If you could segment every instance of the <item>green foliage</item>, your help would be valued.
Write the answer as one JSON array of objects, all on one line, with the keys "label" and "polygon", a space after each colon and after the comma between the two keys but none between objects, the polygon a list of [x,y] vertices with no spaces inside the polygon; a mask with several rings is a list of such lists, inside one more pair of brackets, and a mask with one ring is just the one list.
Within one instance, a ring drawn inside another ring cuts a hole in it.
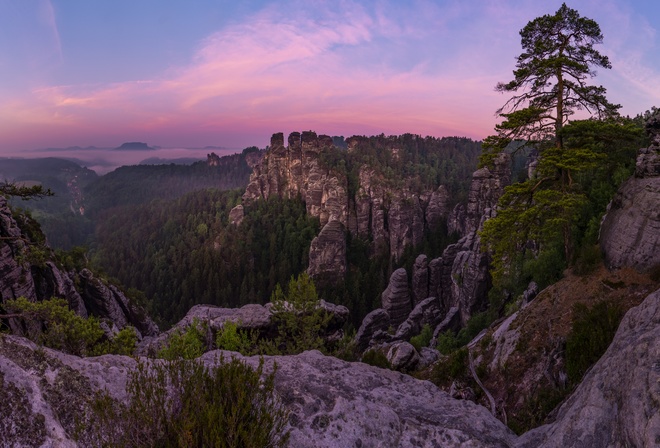
[{"label": "green foliage", "polygon": [[447,358],[436,363],[433,368],[431,374],[431,381],[438,385],[445,385],[456,379],[465,380],[463,379],[468,379],[468,349],[464,347],[449,354]]},{"label": "green foliage", "polygon": [[391,365],[388,360],[386,355],[380,351],[372,349],[365,352],[362,356],[361,362],[377,367],[388,369],[391,369]]},{"label": "green foliage", "polygon": [[331,314],[326,312],[320,305],[314,282],[306,273],[302,273],[296,279],[292,276],[288,284],[286,294],[278,284],[271,298],[273,317],[278,329],[278,335],[270,344],[263,346],[267,354],[296,354],[308,350],[320,350],[324,352],[328,350],[325,344],[324,336],[332,318]]},{"label": "green foliage", "polygon": [[263,359],[256,370],[235,359],[228,361],[221,358],[214,366],[207,368],[201,362],[186,360],[166,362],[138,363],[137,367],[130,375],[127,388],[129,397],[128,404],[117,403],[107,394],[100,394],[93,400],[90,421],[93,426],[93,434],[80,441],[99,446],[127,447],[282,447],[287,445],[289,434],[285,430],[289,414],[274,393],[274,380],[276,369],[265,376],[263,369]]},{"label": "green foliage", "polygon": [[545,423],[547,416],[560,404],[570,391],[570,389],[559,389],[552,387],[539,387],[531,396],[527,397],[521,409],[516,413],[510,414],[507,423],[510,428],[517,434],[520,435]]},{"label": "green foliage", "polygon": [[165,323],[172,324],[181,319],[192,306],[203,303],[226,307],[238,307],[248,303],[265,303],[277,284],[285,284],[292,275],[296,275],[306,269],[309,246],[319,227],[318,219],[307,216],[304,202],[299,199],[272,199],[256,202],[245,209],[245,217],[240,226],[230,225],[228,219],[229,211],[239,202],[242,191],[203,190],[191,193],[175,201],[156,201],[137,207],[123,207],[116,210],[97,226],[98,247],[93,256],[94,263],[127,287],[142,290],[148,304],[147,309]]},{"label": "green foliage", "polygon": [[438,337],[436,348],[442,353],[447,355],[451,354],[459,348],[466,345],[484,329],[488,327],[496,318],[496,311],[485,311],[473,315],[467,322],[465,327],[455,334],[450,330],[440,334]]},{"label": "green foliage", "polygon": [[54,195],[54,193],[49,189],[44,188],[41,184],[33,185],[21,185],[10,182],[2,182],[0,185],[0,196],[19,198],[24,201],[33,199],[37,199]]},{"label": "green foliage", "polygon": [[428,347],[431,340],[433,336],[433,330],[429,324],[425,324],[422,329],[419,335],[414,336],[410,339],[410,343],[414,346],[418,353],[424,347]]},{"label": "green foliage", "polygon": [[620,106],[609,103],[605,96],[606,88],[587,85],[586,81],[595,75],[594,67],[612,68],[608,58],[594,49],[594,45],[602,43],[603,37],[598,24],[591,19],[580,17],[579,13],[563,4],[554,15],[544,15],[529,22],[520,32],[523,51],[518,57],[513,80],[507,83],[497,83],[496,90],[502,92],[516,92],[497,113],[505,120],[495,127],[497,134],[489,137],[484,142],[485,151],[481,163],[489,163],[497,152],[503,151],[512,141],[523,140],[532,143],[551,141],[553,146],[560,150],[564,148],[562,130],[569,117],[579,110],[603,117],[616,116]]},{"label": "green foliage", "polygon": [[575,384],[579,383],[587,369],[593,365],[599,359],[609,346],[617,330],[623,314],[621,307],[613,301],[603,301],[596,304],[590,309],[583,304],[575,304],[573,311],[572,329],[566,340],[566,370],[570,381]]},{"label": "green foliage", "polygon": [[169,335],[166,346],[161,349],[158,353],[158,357],[168,360],[175,360],[179,359],[192,360],[202,355],[207,347],[207,329],[206,324],[200,324],[198,320],[194,319],[191,325],[187,327],[184,332],[177,328]]},{"label": "green foliage", "polygon": [[137,340],[135,329],[131,327],[123,328],[113,339],[107,340],[98,320],[94,317],[84,318],[69,309],[66,300],[56,298],[38,302],[31,302],[22,296],[16,299],[5,301],[2,306],[9,313],[22,320],[26,323],[27,335],[31,340],[51,348],[80,356],[93,356],[107,353],[124,354],[129,355],[133,353]]},{"label": "green foliage", "polygon": [[217,332],[216,339],[216,348],[223,350],[236,351],[246,355],[254,354],[257,343],[258,334],[255,332],[251,332],[239,331],[238,324],[230,321],[226,321],[223,326],[222,329]]}]

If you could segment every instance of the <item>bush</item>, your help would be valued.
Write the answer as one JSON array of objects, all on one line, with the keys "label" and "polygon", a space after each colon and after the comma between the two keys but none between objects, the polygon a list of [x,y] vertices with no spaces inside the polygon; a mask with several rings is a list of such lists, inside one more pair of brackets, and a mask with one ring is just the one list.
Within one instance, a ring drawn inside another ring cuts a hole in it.
[{"label": "bush", "polygon": [[570,381],[577,384],[589,367],[599,359],[609,346],[616,332],[624,312],[619,305],[611,301],[603,301],[594,305],[592,309],[588,309],[584,304],[575,304],[573,311],[572,329],[567,338],[566,345],[566,369]]},{"label": "bush", "polygon": [[367,350],[363,355],[361,361],[372,366],[389,369],[391,369],[391,365],[388,360],[385,354],[377,350]]},{"label": "bush", "polygon": [[181,359],[185,359],[189,360],[194,359],[200,356],[204,353],[207,346],[206,341],[206,324],[200,324],[198,320],[194,319],[192,324],[184,332],[177,328],[168,338],[167,345],[158,352],[158,357],[169,360]]},{"label": "bush", "polygon": [[127,404],[116,402],[106,393],[98,395],[92,402],[90,420],[92,427],[91,434],[78,435],[79,442],[90,445],[121,447],[272,447],[286,447],[289,435],[285,430],[289,414],[276,396],[274,390],[275,371],[263,376],[263,359],[256,370],[235,359],[228,361],[220,358],[214,367],[206,368],[201,362],[181,359],[173,361],[142,363],[130,374],[127,388],[129,397]]},{"label": "bush", "polygon": [[219,349],[239,352],[245,355],[249,355],[254,354],[258,336],[256,332],[252,332],[248,333],[243,331],[239,331],[238,324],[227,320],[216,336],[216,347]]},{"label": "bush", "polygon": [[428,347],[431,340],[433,336],[433,331],[429,324],[425,324],[422,329],[421,333],[415,336],[410,339],[410,343],[414,346],[418,353],[420,352],[422,347]]},{"label": "bush", "polygon": [[435,384],[440,385],[448,383],[455,379],[468,379],[468,348],[462,348],[451,353],[444,362],[441,360],[434,365],[431,375],[431,379]]},{"label": "bush", "polygon": [[124,354],[129,355],[133,353],[137,340],[137,335],[134,328],[130,327],[123,328],[113,339],[107,339],[98,319],[94,317],[84,318],[69,309],[66,300],[57,298],[38,302],[31,302],[22,296],[16,299],[4,301],[3,306],[8,313],[12,313],[26,321],[27,337],[35,342],[51,348],[79,356],[94,356],[109,353]]}]

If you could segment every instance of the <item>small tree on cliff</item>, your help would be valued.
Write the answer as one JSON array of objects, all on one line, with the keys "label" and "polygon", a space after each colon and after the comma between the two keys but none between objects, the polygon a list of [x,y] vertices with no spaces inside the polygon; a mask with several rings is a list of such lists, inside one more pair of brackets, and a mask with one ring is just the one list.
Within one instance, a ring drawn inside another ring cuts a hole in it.
[{"label": "small tree on cliff", "polygon": [[[528,243],[532,241],[540,262],[556,269],[564,262],[570,262],[574,245],[573,230],[588,199],[584,187],[577,179],[584,173],[598,169],[608,157],[597,145],[570,144],[578,140],[566,141],[568,119],[578,110],[613,124],[625,125],[618,118],[617,110],[620,106],[609,103],[605,96],[605,87],[587,85],[587,80],[595,75],[594,67],[611,68],[608,58],[594,49],[594,45],[602,43],[603,36],[597,23],[563,4],[554,15],[545,15],[529,22],[520,32],[523,51],[518,57],[513,81],[496,85],[496,91],[515,93],[497,112],[504,120],[495,127],[496,134],[485,139],[481,164],[489,164],[495,156],[513,142],[531,145],[539,150],[540,158],[535,173],[526,181],[507,187],[498,205],[498,215],[485,223],[482,236],[486,244],[494,254],[494,281],[501,286],[502,277],[516,277]],[[602,120],[587,120],[589,127],[597,126]]]}]

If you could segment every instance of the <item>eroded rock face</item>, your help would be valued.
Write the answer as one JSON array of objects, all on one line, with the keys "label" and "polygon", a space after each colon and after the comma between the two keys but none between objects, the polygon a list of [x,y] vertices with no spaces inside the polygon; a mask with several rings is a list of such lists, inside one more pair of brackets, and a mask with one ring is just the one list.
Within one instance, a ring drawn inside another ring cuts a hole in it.
[{"label": "eroded rock face", "polygon": [[612,343],[606,352],[587,374],[576,390],[560,409],[555,422],[533,430],[523,436],[518,446],[528,448],[543,448],[572,446],[595,447],[620,447],[627,446],[646,447],[659,446],[660,432],[660,289],[646,298],[642,304],[630,310],[623,319]]},{"label": "eroded rock face", "polygon": [[405,268],[399,268],[393,272],[390,278],[388,286],[381,296],[382,308],[389,314],[391,324],[396,327],[402,323],[408,316],[412,308],[411,299],[408,286],[407,274]]},{"label": "eroded rock face", "polygon": [[229,215],[229,222],[231,225],[235,225],[237,226],[241,224],[244,218],[244,209],[243,205],[239,204],[238,204],[230,210]]},{"label": "eroded rock face", "polygon": [[381,331],[387,331],[390,325],[390,317],[387,311],[381,308],[378,308],[367,314],[363,320],[360,327],[357,332],[355,338],[356,344],[359,350],[362,351],[366,350],[375,333]]},{"label": "eroded rock face", "polygon": [[607,266],[611,269],[626,267],[632,267],[640,271],[645,271],[660,265],[660,135],[655,135],[652,145],[648,148],[639,151],[635,175],[623,183],[610,204],[609,209],[602,223],[600,231],[600,243]]},{"label": "eroded rock face", "polygon": [[430,297],[417,304],[407,318],[398,328],[395,335],[395,339],[407,340],[421,333],[423,327],[428,324],[433,329],[442,321],[445,316],[442,312],[440,308],[438,299],[434,297]]},{"label": "eroded rock face", "polygon": [[411,284],[413,300],[414,305],[416,305],[423,300],[429,297],[429,275],[428,256],[422,254],[417,257],[413,266],[412,279],[412,284]]},{"label": "eroded rock face", "polygon": [[344,226],[338,221],[329,221],[323,228],[317,237],[312,240],[309,252],[309,266],[307,272],[312,276],[316,278],[321,278],[331,283],[336,283],[343,280],[347,268],[346,251],[346,240]]}]

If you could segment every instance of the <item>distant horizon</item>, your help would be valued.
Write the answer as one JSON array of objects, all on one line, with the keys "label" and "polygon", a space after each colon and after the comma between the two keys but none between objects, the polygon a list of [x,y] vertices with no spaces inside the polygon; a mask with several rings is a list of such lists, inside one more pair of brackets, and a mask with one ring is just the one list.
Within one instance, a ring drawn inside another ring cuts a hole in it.
[{"label": "distant horizon", "polygon": [[[226,0],[192,0],[187,3],[115,0],[109,8],[92,2],[72,2],[65,0],[37,0],[30,2],[0,2],[0,64],[3,68],[3,81],[0,85],[0,155],[46,148],[89,147],[115,148],[118,142],[141,141],[170,148],[218,146],[235,149],[267,145],[273,130],[317,130],[326,135],[384,135],[462,136],[479,141],[490,135],[499,119],[495,113],[508,97],[495,91],[495,84],[511,80],[517,56],[521,53],[519,30],[536,17],[556,12],[564,0],[495,0],[487,2],[465,2],[458,0],[416,0],[408,3],[389,0],[343,0],[338,3],[260,0],[233,2]],[[595,48],[611,60],[612,70],[602,70],[588,83],[606,87],[609,101],[622,105],[621,114],[633,116],[660,105],[660,49],[658,44],[660,3],[654,0],[572,0],[567,5],[600,25],[605,40]]]}]

